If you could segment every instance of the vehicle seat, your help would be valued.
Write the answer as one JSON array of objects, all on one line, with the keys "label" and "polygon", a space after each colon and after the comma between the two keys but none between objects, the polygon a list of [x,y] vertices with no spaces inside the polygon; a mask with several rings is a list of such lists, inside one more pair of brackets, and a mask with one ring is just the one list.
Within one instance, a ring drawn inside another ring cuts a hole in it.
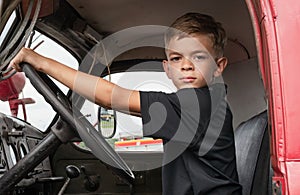
[{"label": "vehicle seat", "polygon": [[243,187],[243,195],[257,194],[269,194],[270,188],[269,182],[270,162],[269,137],[267,129],[268,123],[267,111],[265,111],[240,124],[235,131],[236,156],[237,160],[237,169],[239,177],[239,181]]}]

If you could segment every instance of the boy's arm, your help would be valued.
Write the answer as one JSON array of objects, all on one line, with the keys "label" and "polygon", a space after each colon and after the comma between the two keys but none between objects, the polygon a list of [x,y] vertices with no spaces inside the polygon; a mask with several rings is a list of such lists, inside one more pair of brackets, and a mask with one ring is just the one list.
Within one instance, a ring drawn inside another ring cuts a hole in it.
[{"label": "boy's arm", "polygon": [[75,92],[100,105],[107,108],[111,108],[122,112],[138,116],[140,116],[140,98],[139,91],[126,89],[119,86],[104,79],[75,70],[56,61],[45,57],[38,54],[30,49],[23,48],[11,62],[10,65],[14,67],[16,70],[21,71],[19,64],[22,62],[26,62],[33,66],[37,70],[45,73],[49,75],[65,85],[69,88]]}]

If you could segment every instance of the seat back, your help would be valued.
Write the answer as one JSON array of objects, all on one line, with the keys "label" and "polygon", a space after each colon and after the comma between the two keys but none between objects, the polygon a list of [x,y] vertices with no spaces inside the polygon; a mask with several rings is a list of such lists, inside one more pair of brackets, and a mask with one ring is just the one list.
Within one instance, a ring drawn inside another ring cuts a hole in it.
[{"label": "seat back", "polygon": [[[237,165],[237,169],[239,176],[239,181],[243,187],[243,195],[253,194],[254,184],[258,182],[254,180],[257,174],[264,180],[268,180],[269,170],[263,172],[268,175],[263,175],[255,173],[262,170],[259,169],[264,169],[269,167],[269,150],[267,124],[268,123],[267,112],[265,111],[240,124],[235,131],[235,141],[236,149]],[[265,189],[260,188],[259,194],[263,194],[268,187],[266,185]],[[267,144],[262,143],[267,141]],[[257,191],[255,187],[255,191]],[[264,161],[261,160],[264,159]]]}]

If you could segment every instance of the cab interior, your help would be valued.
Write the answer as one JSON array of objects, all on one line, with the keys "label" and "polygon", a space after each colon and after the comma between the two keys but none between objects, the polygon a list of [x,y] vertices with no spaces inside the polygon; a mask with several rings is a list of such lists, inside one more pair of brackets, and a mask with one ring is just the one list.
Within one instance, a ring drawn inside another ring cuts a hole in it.
[{"label": "cab interior", "polygon": [[[78,62],[80,70],[88,72],[95,56],[90,55],[95,51],[104,52],[96,49],[95,45],[107,40],[107,46],[104,50],[110,50],[110,41],[117,42],[122,52],[116,53],[109,53],[109,64],[97,63],[93,73],[102,77],[123,72],[164,72],[160,63],[165,57],[163,48],[149,43],[143,43],[156,27],[163,28],[168,26],[178,17],[188,12],[199,12],[211,15],[218,21],[222,23],[227,33],[228,40],[224,55],[228,58],[229,63],[223,75],[224,82],[228,85],[228,101],[233,113],[233,125],[236,132],[237,161],[240,180],[243,185],[244,194],[265,194],[270,193],[270,163],[267,104],[263,82],[261,78],[253,24],[245,1],[230,0],[224,1],[215,0],[205,1],[194,0],[184,1],[177,0],[153,1],[145,1],[133,0],[127,1],[117,0],[113,1],[91,0],[87,1],[73,0],[51,0],[42,2],[38,17],[35,22],[34,30],[52,39],[70,53]],[[45,157],[43,161],[33,168],[15,184],[9,189],[9,193],[24,194],[56,194],[62,189],[67,177],[66,168],[69,164],[80,168],[80,174],[70,180],[63,193],[67,194],[161,194],[161,167],[152,168],[152,163],[159,162],[162,157],[162,152],[117,152],[133,171],[135,178],[131,185],[123,181],[121,176],[87,150],[78,147],[73,143],[82,141],[79,135],[74,138],[67,140]],[[29,123],[25,125],[27,130],[23,138],[29,154],[35,144],[30,142],[33,138],[43,141],[48,133],[52,131],[52,127],[59,119],[61,113],[57,113],[43,133]],[[15,3],[21,21],[23,20],[31,0],[22,1],[3,1],[2,8],[2,14]],[[80,108],[86,100],[69,92],[65,95]],[[4,178],[10,169],[7,165],[0,174]],[[26,183],[24,179],[31,177],[40,182]],[[8,143],[2,140],[2,155],[7,154],[4,145]],[[38,130],[38,135],[32,136],[32,130]],[[137,44],[127,48],[134,40]],[[20,124],[18,120],[14,119],[12,123]],[[9,39],[2,44],[9,45]],[[15,45],[10,51],[18,49]],[[29,21],[33,21],[35,17],[31,17]],[[5,47],[1,45],[2,52]],[[10,144],[20,143],[16,141]],[[120,32],[125,32],[119,36]],[[134,34],[140,32],[144,34]]]}]

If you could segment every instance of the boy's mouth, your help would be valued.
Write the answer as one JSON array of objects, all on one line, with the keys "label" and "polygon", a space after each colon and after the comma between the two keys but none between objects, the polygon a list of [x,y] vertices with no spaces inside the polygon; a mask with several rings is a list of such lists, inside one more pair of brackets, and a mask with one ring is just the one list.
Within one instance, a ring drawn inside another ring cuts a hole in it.
[{"label": "boy's mouth", "polygon": [[188,76],[184,77],[181,77],[180,80],[181,80],[185,83],[191,83],[195,81],[196,79],[196,77]]}]

